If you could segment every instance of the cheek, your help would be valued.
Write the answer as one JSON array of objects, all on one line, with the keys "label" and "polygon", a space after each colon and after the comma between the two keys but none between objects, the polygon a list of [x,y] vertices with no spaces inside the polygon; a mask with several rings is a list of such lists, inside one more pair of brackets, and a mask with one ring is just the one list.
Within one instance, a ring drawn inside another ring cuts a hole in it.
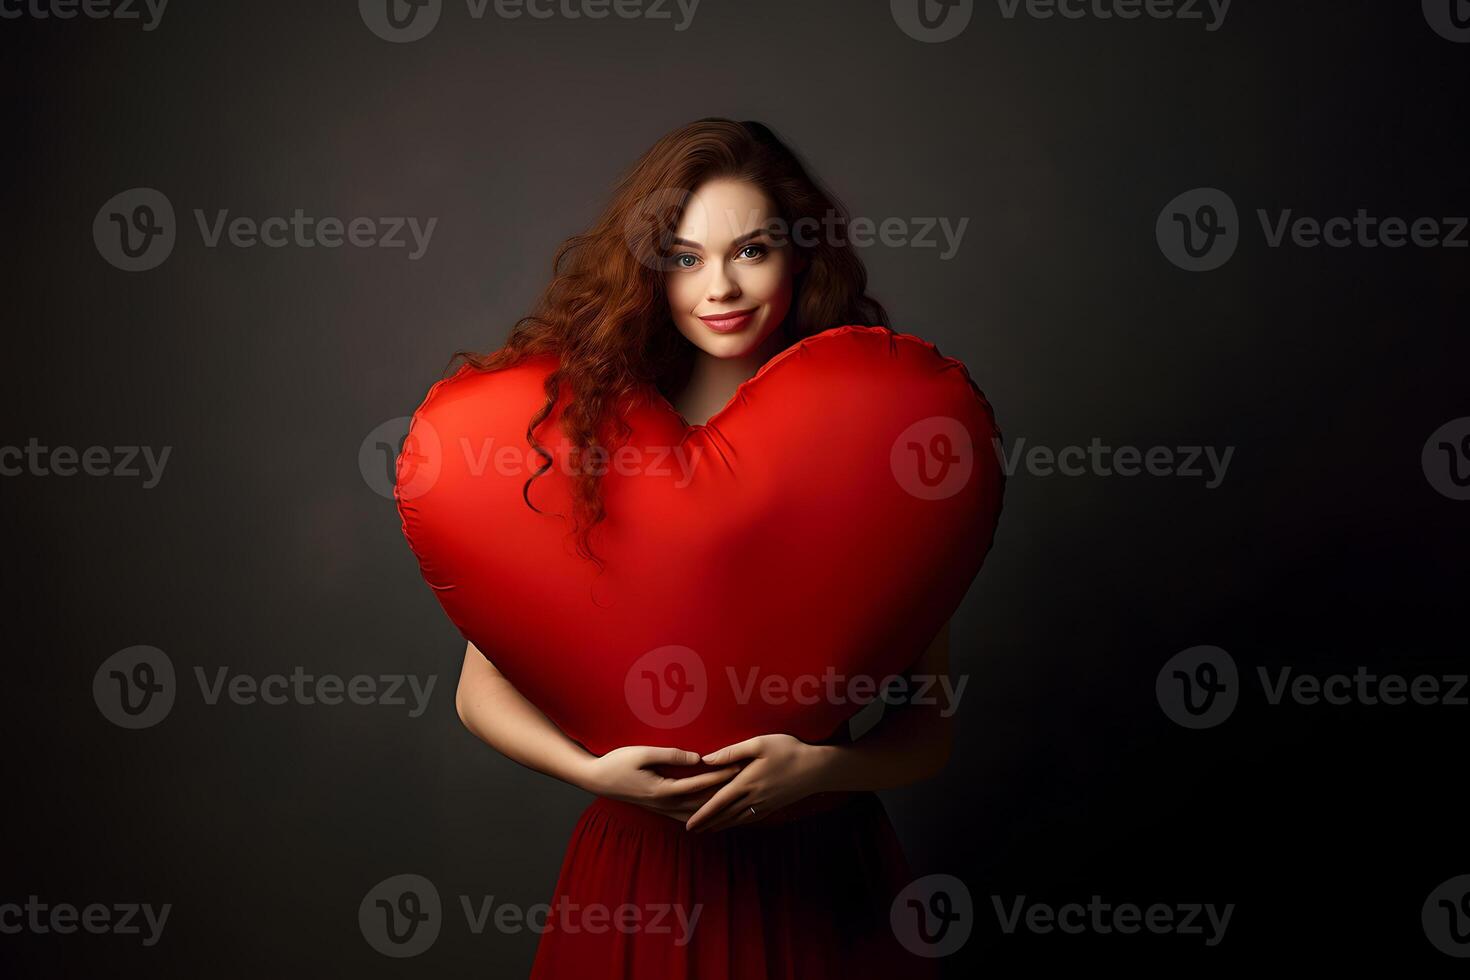
[{"label": "cheek", "polygon": [[750,270],[748,274],[741,280],[742,291],[750,298],[764,303],[781,304],[789,300],[793,283],[789,270],[789,264],[785,262],[769,262]]},{"label": "cheek", "polygon": [[676,315],[687,315],[699,304],[701,295],[698,275],[688,272],[669,273],[666,279],[665,292],[670,309]]}]

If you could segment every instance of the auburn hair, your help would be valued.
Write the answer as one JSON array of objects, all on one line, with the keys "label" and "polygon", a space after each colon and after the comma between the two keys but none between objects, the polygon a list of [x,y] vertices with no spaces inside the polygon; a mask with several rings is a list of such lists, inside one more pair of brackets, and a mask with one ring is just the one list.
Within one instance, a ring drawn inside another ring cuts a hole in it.
[{"label": "auburn hair", "polygon": [[[788,236],[788,245],[807,261],[795,278],[791,308],[781,328],[793,342],[840,324],[889,326],[885,308],[866,294],[867,270],[848,242],[847,214],[835,197],[815,180],[795,153],[763,123],[711,117],[689,123],[661,137],[622,175],[606,208],[590,229],[565,240],[554,254],[551,279],[531,314],[515,323],[504,346],[488,355],[459,350],[451,363],[491,372],[543,354],[557,354],[559,364],[545,377],[546,404],[527,422],[526,441],[544,461],[522,488],[528,507],[531,482],[551,468],[552,458],[533,433],[552,412],[564,387],[570,396],[559,420],[570,444],[577,553],[603,567],[590,542],[591,529],[605,518],[597,468],[582,465],[591,454],[606,452],[630,431],[618,412],[623,399],[650,382],[665,394],[676,393],[689,376],[696,348],[675,328],[666,298],[665,276],[675,251],[672,242],[687,199],[704,183],[718,177],[754,183],[769,197]],[[819,236],[790,237],[790,229],[819,226],[830,230]]]}]

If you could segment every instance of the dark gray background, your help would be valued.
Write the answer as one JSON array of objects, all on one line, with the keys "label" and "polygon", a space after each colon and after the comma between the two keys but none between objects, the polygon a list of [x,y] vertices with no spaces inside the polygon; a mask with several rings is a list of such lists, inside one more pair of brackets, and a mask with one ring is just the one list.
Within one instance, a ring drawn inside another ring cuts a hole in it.
[{"label": "dark gray background", "polygon": [[[6,376],[2,444],[174,446],[163,481],[21,476],[0,479],[5,625],[6,842],[0,901],[173,903],[162,943],[148,950],[126,936],[0,936],[0,956],[39,975],[123,974],[524,976],[535,935],[469,934],[455,895],[531,905],[547,898],[584,794],[510,764],[460,726],[451,701],[463,645],[420,579],[391,506],[358,473],[358,447],[373,428],[411,411],[457,347],[495,348],[545,283],[554,246],[594,218],[618,173],[664,131],[707,114],[764,120],[789,140],[856,216],[969,218],[960,254],[873,245],[863,255],[895,325],[966,361],[1013,442],[1237,447],[1223,486],[1171,478],[1013,476],[995,549],[956,619],[954,671],[969,675],[955,760],[940,779],[884,795],[917,872],[959,875],[976,899],[975,935],[948,963],[952,976],[1076,961],[1144,965],[1413,963],[1418,971],[1456,965],[1429,945],[1418,914],[1433,887],[1470,869],[1462,804],[1466,707],[1269,707],[1249,696],[1221,727],[1186,732],[1159,710],[1153,680],[1167,658],[1199,643],[1223,646],[1248,675],[1260,664],[1317,671],[1463,672],[1466,505],[1435,492],[1419,463],[1429,433],[1469,411],[1464,317],[1469,250],[1266,248],[1253,211],[1446,217],[1470,212],[1463,117],[1470,48],[1435,35],[1416,2],[1236,3],[1216,33],[1196,22],[1005,19],[987,2],[962,36],[940,45],[911,40],[881,2],[702,2],[688,31],[650,20],[472,20],[453,2],[429,38],[392,46],[366,30],[354,3],[173,2],[155,32],[115,21],[0,20],[4,56]],[[1107,901],[1236,903],[1225,942],[1206,949],[1200,937],[1003,934],[989,897]],[[302,208],[312,215],[439,217],[428,255],[412,263],[401,250],[202,247],[191,209],[264,217]],[[436,674],[430,709],[203,704],[192,669]],[[378,880],[404,871],[427,875],[450,906],[439,942],[417,959],[393,962],[370,949],[357,928],[357,903]],[[1153,223],[1171,197],[1201,185],[1227,190],[1248,230],[1233,260],[1214,273],[1184,273],[1160,254]],[[163,648],[181,672],[179,703],[156,728],[125,732],[103,719],[89,693],[100,662],[134,643]],[[179,246],[159,269],[124,274],[98,256],[90,226],[104,200],[137,185],[163,190],[180,214]]]}]

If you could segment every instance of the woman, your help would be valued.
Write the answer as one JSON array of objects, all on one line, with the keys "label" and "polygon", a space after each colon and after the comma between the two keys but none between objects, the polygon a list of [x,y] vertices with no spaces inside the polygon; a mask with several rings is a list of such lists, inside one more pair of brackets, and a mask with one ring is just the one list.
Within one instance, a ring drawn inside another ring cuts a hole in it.
[{"label": "woman", "polygon": [[[857,742],[844,733],[818,744],[775,731],[703,754],[680,745],[628,745],[596,756],[555,726],[471,643],[466,652],[456,699],[460,718],[474,734],[513,760],[596,795],[573,831],[532,973],[533,978],[720,978],[924,976],[933,964],[905,952],[889,927],[889,905],[908,880],[903,854],[875,791],[925,779],[942,769],[952,745],[948,704],[904,705]],[[624,178],[599,222],[558,249],[553,278],[534,315],[518,323],[503,349],[487,357],[461,354],[474,367],[492,372],[543,354],[556,354],[558,367],[546,378],[547,401],[526,432],[548,416],[560,390],[571,391],[562,424],[578,451],[590,452],[615,431],[621,400],[651,382],[685,423],[703,427],[733,403],[737,387],[788,346],[841,323],[887,326],[885,310],[865,294],[867,273],[844,239],[842,212],[786,147],[762,124],[705,118],[660,138]],[[597,563],[588,532],[605,517],[596,473],[578,470],[575,493],[579,553]],[[626,928],[588,928],[563,910],[631,906],[640,920]],[[943,678],[947,669],[947,624],[910,671]]]}]

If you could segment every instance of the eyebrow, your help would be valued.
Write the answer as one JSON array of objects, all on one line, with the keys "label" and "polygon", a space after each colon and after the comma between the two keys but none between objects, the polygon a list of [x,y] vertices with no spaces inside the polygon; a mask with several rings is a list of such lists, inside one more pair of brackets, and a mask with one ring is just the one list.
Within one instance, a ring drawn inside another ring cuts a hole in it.
[{"label": "eyebrow", "polygon": [[[733,241],[731,247],[733,248],[737,247],[752,239],[761,237],[767,234],[767,229],[761,228],[744,234]],[[680,245],[697,249],[703,250],[703,246],[699,243],[676,237],[672,241],[673,244]]]}]

